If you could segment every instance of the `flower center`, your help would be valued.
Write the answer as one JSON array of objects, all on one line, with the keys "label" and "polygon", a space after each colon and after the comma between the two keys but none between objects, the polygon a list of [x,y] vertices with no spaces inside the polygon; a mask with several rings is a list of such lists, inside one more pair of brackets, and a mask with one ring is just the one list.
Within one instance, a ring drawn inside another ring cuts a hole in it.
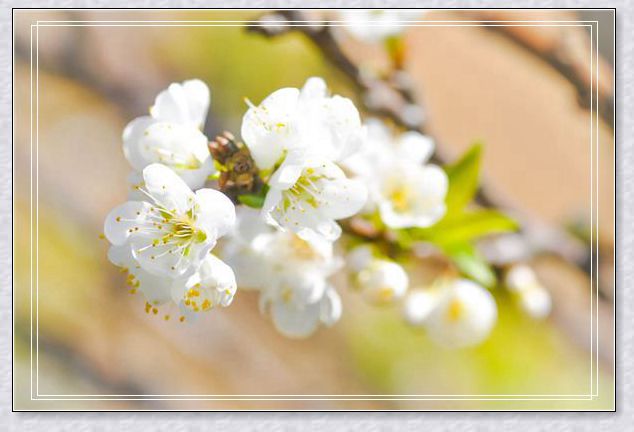
[{"label": "flower center", "polygon": [[204,311],[210,310],[214,305],[211,299],[208,294],[207,290],[202,288],[200,283],[198,283],[186,291],[184,302],[185,306],[195,312]]},{"label": "flower center", "polygon": [[154,240],[153,245],[166,244],[173,244],[183,248],[183,255],[187,256],[190,251],[191,245],[195,243],[200,243],[206,240],[206,233],[195,226],[194,207],[187,211],[185,215],[175,215],[163,208],[155,209],[163,218],[161,222],[153,222],[154,227],[159,230],[162,236]]},{"label": "flower center", "polygon": [[[148,210],[144,231],[151,233],[154,238],[151,244],[139,250],[141,252],[150,247],[155,247],[163,245],[172,245],[177,247],[171,248],[159,256],[160,256],[166,253],[175,253],[184,256],[188,256],[193,244],[204,242],[207,238],[206,232],[196,227],[196,215],[198,207],[190,198],[191,207],[183,214],[178,214],[176,209],[171,210],[154,197],[144,188],[138,187],[137,189],[152,200],[155,204]],[[132,229],[137,230],[140,228],[136,227]],[[152,255],[154,260],[157,256]]]},{"label": "flower center", "polygon": [[399,184],[390,191],[389,197],[394,209],[399,212],[405,212],[411,208],[412,194],[411,188],[403,184]]},{"label": "flower center", "polygon": [[460,301],[454,298],[449,305],[447,312],[447,316],[450,322],[454,322],[458,321],[461,317],[463,315],[464,307]]},{"label": "flower center", "polygon": [[304,240],[296,235],[292,235],[290,245],[292,251],[295,257],[304,260],[313,260],[319,257],[315,250],[310,243]]},{"label": "flower center", "polygon": [[295,210],[299,209],[302,213],[306,211],[305,204],[315,209],[320,206],[320,196],[321,192],[317,185],[319,181],[325,178],[325,175],[317,174],[313,168],[309,168],[304,170],[302,174],[292,187],[283,192],[281,207],[285,213],[288,209]]}]

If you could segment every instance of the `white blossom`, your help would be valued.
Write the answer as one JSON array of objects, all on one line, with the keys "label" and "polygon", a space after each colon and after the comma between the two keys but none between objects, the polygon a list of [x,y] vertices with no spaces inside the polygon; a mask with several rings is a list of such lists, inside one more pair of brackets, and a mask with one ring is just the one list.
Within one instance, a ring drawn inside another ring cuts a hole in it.
[{"label": "white blossom", "polygon": [[131,254],[142,269],[153,275],[175,279],[192,275],[215,245],[218,238],[227,233],[235,222],[235,209],[233,203],[221,192],[210,189],[200,189],[195,193],[169,168],[160,164],[151,164],[143,170],[144,186],[138,190],[145,195],[145,201],[129,201],[113,209],[107,217],[104,226],[105,237],[115,246],[127,245],[131,250]]},{"label": "white blossom", "polygon": [[365,299],[371,303],[380,304],[389,303],[401,298],[405,295],[409,285],[409,279],[403,267],[397,263],[388,259],[375,257],[371,250],[366,247],[359,247],[354,249],[350,253],[347,260],[350,268],[354,272],[353,281],[356,287],[359,288]]},{"label": "white blossom", "polygon": [[497,319],[497,308],[494,298],[488,290],[469,280],[463,279],[456,279],[442,283],[437,289],[437,301],[435,306],[428,314],[424,321],[425,327],[430,338],[440,345],[452,348],[466,347],[478,344],[488,337]]},{"label": "white blossom", "polygon": [[326,159],[316,157],[305,160],[296,166],[294,155],[289,155],[287,159],[275,173],[269,183],[269,188],[262,210],[265,217],[270,223],[291,231],[305,239],[319,237],[332,241],[338,239],[341,234],[341,228],[335,221],[356,214],[363,206],[367,199],[367,189],[360,181],[348,179],[339,167]]},{"label": "white blossom", "polygon": [[515,264],[507,272],[505,276],[505,285],[514,295],[521,308],[530,316],[534,318],[539,319],[546,317],[550,313],[552,306],[552,301],[549,293],[539,281],[534,271],[528,265],[520,264]]},{"label": "white blossom", "polygon": [[[150,110],[150,115],[136,118],[125,127],[123,134],[123,149],[126,157],[136,173],[140,173],[145,167],[153,163],[161,163],[173,169],[193,190],[202,187],[207,179],[215,171],[208,147],[208,139],[202,132],[209,105],[209,89],[201,80],[190,80],[182,83],[173,83],[159,94]],[[142,185],[139,176],[132,175],[131,180],[133,185]]]},{"label": "white blossom", "polygon": [[198,312],[206,312],[217,306],[226,307],[230,305],[236,292],[237,288],[236,280],[233,270],[226,264],[212,254],[208,254],[202,262],[198,270],[183,283],[174,285],[171,292],[173,301],[178,304],[184,316],[191,318]]},{"label": "white blossom", "polygon": [[302,89],[292,88],[281,88],[265,98],[259,106],[250,105],[242,120],[241,135],[257,165],[262,170],[270,170],[282,161],[289,152],[300,149],[305,156],[320,156],[332,161],[341,160],[356,151],[362,145],[364,133],[358,111],[350,99],[336,95],[332,96],[328,94],[326,83],[320,78],[314,77],[307,80]]},{"label": "white blossom", "polygon": [[345,159],[341,165],[365,181],[369,189],[369,201],[366,211],[377,209],[383,222],[390,228],[429,227],[441,219],[446,212],[445,199],[448,188],[448,179],[446,174],[440,167],[426,163],[433,152],[434,145],[430,138],[416,132],[407,132],[394,139],[385,125],[377,121],[368,121],[367,126],[367,140],[361,151]]},{"label": "white blossom", "polygon": [[[307,241],[289,231],[275,230],[261,221],[256,215],[255,210],[241,208],[238,213],[238,229],[230,236],[230,240],[223,248],[223,257],[236,270],[238,282],[241,288],[256,290],[260,292],[260,307],[262,312],[270,316],[277,330],[288,337],[306,337],[313,333],[320,324],[330,326],[338,320],[341,314],[341,302],[339,296],[327,279],[341,267],[341,261],[334,255],[332,243],[321,238],[315,238]],[[249,226],[249,230],[240,230],[242,226]]]},{"label": "white blossom", "polygon": [[328,95],[325,82],[319,78],[310,78],[302,89],[286,88],[278,90],[269,96],[258,106],[251,106],[243,118],[242,136],[264,178],[270,176],[268,183],[269,188],[262,211],[266,219],[272,224],[295,233],[303,238],[320,237],[330,240],[337,240],[342,230],[335,221],[352,216],[360,210],[367,198],[367,190],[361,182],[348,179],[335,162],[347,157],[359,148],[364,138],[364,133],[358,112],[350,100],[337,95],[333,96]]},{"label": "white blossom", "polygon": [[344,21],[347,30],[355,37],[360,40],[372,43],[396,36],[400,35],[407,27],[407,21],[417,22],[425,12],[421,10],[401,10],[397,9],[379,10],[348,9],[339,12]]},{"label": "white blossom", "polygon": [[282,272],[269,289],[262,291],[260,299],[261,310],[265,313],[269,312],[276,328],[281,334],[293,338],[303,338],[312,334],[320,324],[331,326],[340,319],[342,308],[340,298],[335,289],[325,281],[321,273]]}]

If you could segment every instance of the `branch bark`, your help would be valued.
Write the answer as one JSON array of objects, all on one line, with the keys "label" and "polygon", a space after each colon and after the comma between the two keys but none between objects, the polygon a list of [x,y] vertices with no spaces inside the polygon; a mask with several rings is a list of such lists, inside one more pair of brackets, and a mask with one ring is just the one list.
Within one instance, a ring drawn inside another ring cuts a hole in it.
[{"label": "branch bark", "polygon": [[[598,98],[598,114],[610,128],[614,128],[614,97],[612,87],[608,77],[604,79],[605,84],[596,82],[592,75],[595,71],[590,71],[586,55],[590,47],[594,42],[584,35],[575,33],[578,28],[574,27],[561,27],[562,36],[545,44],[533,30],[525,28],[497,26],[485,26],[484,28],[505,38],[550,66],[572,85],[577,95],[577,101],[581,107],[587,110],[591,109],[591,96],[594,91]],[[508,17],[505,11],[470,11],[467,16],[476,18],[483,21],[490,20],[504,20]],[[599,57],[595,62],[599,62],[599,69],[610,69]],[[601,73],[601,76],[609,77],[608,74]]]}]

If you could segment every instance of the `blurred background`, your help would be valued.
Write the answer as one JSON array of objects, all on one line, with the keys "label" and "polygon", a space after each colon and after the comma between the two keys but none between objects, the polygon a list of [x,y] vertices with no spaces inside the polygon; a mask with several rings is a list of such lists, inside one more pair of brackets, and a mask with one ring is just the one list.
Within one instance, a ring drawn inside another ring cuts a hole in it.
[{"label": "blurred background", "polygon": [[[247,97],[256,103],[278,87],[301,86],[309,76],[324,76],[333,91],[361,102],[353,84],[302,34],[293,32],[271,39],[238,27],[183,27],[43,26],[39,28],[38,74],[32,77],[38,96],[31,92],[31,25],[40,20],[239,20],[256,18],[265,11],[16,11],[14,101],[15,382],[16,408],[35,409],[359,409],[610,409],[613,405],[614,145],[610,107],[612,103],[613,21],[608,12],[538,11],[432,11],[425,20],[549,20],[598,19],[600,58],[598,178],[599,298],[592,301],[599,321],[597,342],[599,397],[592,400],[517,400],[399,400],[335,400],[217,401],[149,400],[81,395],[440,395],[565,395],[581,395],[590,393],[590,278],[588,265],[579,267],[551,254],[539,255],[531,262],[554,300],[551,317],[539,322],[522,314],[503,290],[495,290],[500,318],[489,340],[474,348],[448,351],[429,342],[423,332],[404,325],[397,307],[378,308],[366,304],[340,282],[345,314],[337,325],[302,341],[284,339],[257,310],[257,293],[239,291],[231,307],[214,311],[194,325],[181,325],[146,316],[142,297],[128,294],[123,277],[106,259],[107,243],[99,238],[107,211],[126,199],[128,167],[121,150],[121,131],[130,119],[146,113],[156,94],[171,82],[200,77],[211,87],[212,99],[206,133],[211,137],[224,130],[238,132]],[[590,112],[585,102],[589,86],[589,32],[583,27],[472,27],[413,27],[406,31],[406,67],[424,107],[429,131],[443,145],[442,152],[454,159],[477,138],[485,142],[484,179],[494,193],[544,224],[569,233],[589,248],[590,218]],[[344,50],[359,63],[381,69],[386,64],[380,49],[349,39],[339,27]],[[39,184],[38,206],[30,208],[31,171]],[[38,104],[37,135],[31,140],[31,103]],[[31,308],[40,346],[31,356]],[[31,393],[42,395],[76,395],[51,399],[31,402]],[[38,271],[31,274],[31,252],[38,245]],[[31,279],[38,281],[37,304],[31,302]],[[38,230],[31,232],[31,218],[39,220]]]}]

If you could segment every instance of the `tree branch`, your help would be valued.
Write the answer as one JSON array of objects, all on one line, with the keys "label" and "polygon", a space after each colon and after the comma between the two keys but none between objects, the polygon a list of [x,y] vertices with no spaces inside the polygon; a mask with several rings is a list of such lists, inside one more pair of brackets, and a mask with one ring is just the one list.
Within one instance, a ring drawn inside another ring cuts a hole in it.
[{"label": "tree branch", "polygon": [[[562,27],[563,36],[550,44],[540,43],[533,33],[526,31],[518,32],[516,27],[507,26],[483,26],[488,30],[505,38],[550,66],[574,87],[579,105],[586,110],[591,110],[591,95],[594,90],[598,96],[598,114],[610,128],[614,128],[614,101],[611,86],[602,86],[595,81],[593,86],[593,72],[588,69],[588,59],[578,53],[586,54],[593,41],[572,33],[569,28]],[[481,20],[502,20],[498,11],[471,11],[470,16],[474,15]],[[594,60],[601,62],[601,58]]]}]

